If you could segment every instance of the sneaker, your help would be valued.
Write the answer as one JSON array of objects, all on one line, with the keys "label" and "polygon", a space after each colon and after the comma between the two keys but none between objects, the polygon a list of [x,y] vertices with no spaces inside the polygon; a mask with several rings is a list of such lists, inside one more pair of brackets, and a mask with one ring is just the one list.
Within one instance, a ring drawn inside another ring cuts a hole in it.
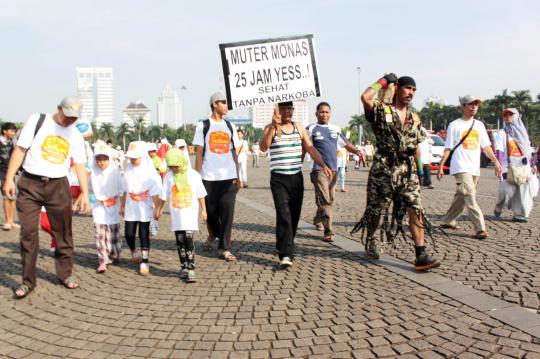
[{"label": "sneaker", "polygon": [[143,276],[148,276],[150,272],[149,268],[149,264],[147,263],[142,262],[141,264],[140,262],[140,266],[139,273]]},{"label": "sneaker", "polygon": [[379,247],[378,241],[373,239],[370,240],[368,239],[365,247],[366,257],[371,260],[378,260],[380,257],[381,251]]},{"label": "sneaker", "polygon": [[186,268],[182,268],[180,271],[180,275],[179,275],[181,279],[185,279],[188,278],[188,269]]},{"label": "sneaker", "polygon": [[187,282],[189,283],[193,283],[197,281],[195,271],[193,270],[188,270],[187,277]]},{"label": "sneaker", "polygon": [[289,257],[283,257],[280,262],[280,266],[283,268],[286,268],[292,266],[293,262],[292,261]]},{"label": "sneaker", "polygon": [[511,221],[514,222],[523,223],[527,223],[528,221],[529,220],[525,217],[520,217],[514,216],[516,217],[513,217]]},{"label": "sneaker", "polygon": [[422,271],[424,271],[432,268],[436,268],[440,266],[440,262],[436,259],[432,257],[426,252],[424,252],[417,257],[415,261],[415,270]]},{"label": "sneaker", "polygon": [[495,218],[499,218],[500,217],[502,212],[502,208],[496,206],[494,209],[493,213],[495,217]]}]

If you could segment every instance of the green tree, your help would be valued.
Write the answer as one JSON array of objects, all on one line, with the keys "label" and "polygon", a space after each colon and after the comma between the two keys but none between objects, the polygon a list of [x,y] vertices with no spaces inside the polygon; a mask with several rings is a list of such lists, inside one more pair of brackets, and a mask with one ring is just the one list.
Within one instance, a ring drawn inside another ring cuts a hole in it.
[{"label": "green tree", "polygon": [[120,139],[121,137],[123,146],[122,148],[125,149],[126,147],[126,138],[132,131],[131,126],[130,128],[129,124],[124,122],[124,123],[117,127],[115,132],[116,136],[116,138]]},{"label": "green tree", "polygon": [[146,128],[144,123],[144,119],[142,116],[138,116],[140,117],[135,118],[133,127],[134,131],[134,132],[137,136],[138,140],[140,141],[145,139],[147,133]]},{"label": "green tree", "polygon": [[115,136],[114,135],[114,128],[112,124],[108,123],[103,123],[99,129],[100,138],[101,138],[105,141],[107,141],[109,139],[113,140]]},{"label": "green tree", "polygon": [[[359,115],[355,115],[351,116],[351,119],[348,124],[349,129],[351,132],[350,142],[354,144],[354,143],[358,144],[367,140],[374,141],[375,137],[373,133],[371,125],[366,119],[364,114]],[[359,138],[360,126],[363,130],[363,138]]]}]

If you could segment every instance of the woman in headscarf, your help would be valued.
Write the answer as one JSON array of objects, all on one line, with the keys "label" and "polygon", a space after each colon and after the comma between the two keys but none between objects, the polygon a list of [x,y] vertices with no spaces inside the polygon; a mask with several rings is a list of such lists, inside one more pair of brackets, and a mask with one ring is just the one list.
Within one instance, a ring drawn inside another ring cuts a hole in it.
[{"label": "woman in headscarf", "polygon": [[[528,218],[533,206],[533,198],[536,197],[538,190],[538,180],[536,176],[537,169],[532,156],[532,151],[528,134],[525,126],[517,109],[513,108],[504,109],[502,113],[505,123],[504,128],[497,133],[494,139],[495,145],[496,155],[503,168],[503,176],[500,181],[497,202],[494,211],[494,215],[498,218],[501,214],[504,207],[512,211],[513,215],[512,221],[517,222],[527,222]],[[527,183],[519,184],[512,183],[508,181],[508,177],[509,167],[529,165],[531,177]]]}]

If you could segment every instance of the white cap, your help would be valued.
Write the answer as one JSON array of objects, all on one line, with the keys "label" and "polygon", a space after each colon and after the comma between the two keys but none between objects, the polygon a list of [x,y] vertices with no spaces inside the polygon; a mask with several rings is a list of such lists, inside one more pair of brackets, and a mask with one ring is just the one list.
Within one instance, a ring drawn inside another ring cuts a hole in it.
[{"label": "white cap", "polygon": [[175,142],[175,147],[179,148],[181,147],[185,147],[187,145],[185,140],[183,139],[177,139]]},{"label": "white cap", "polygon": [[153,151],[157,151],[157,145],[155,143],[151,142],[150,141],[147,145],[148,148],[147,149],[148,152]]},{"label": "white cap", "polygon": [[145,141],[134,141],[129,144],[127,153],[125,155],[126,157],[131,158],[140,158],[149,151],[147,149],[148,147]]}]

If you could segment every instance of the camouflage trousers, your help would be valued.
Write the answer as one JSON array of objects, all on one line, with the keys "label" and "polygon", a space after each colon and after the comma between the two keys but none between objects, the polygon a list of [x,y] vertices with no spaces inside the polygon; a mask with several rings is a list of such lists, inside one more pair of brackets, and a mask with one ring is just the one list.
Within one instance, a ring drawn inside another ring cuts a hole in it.
[{"label": "camouflage trousers", "polygon": [[[402,221],[406,213],[406,208],[412,208],[420,216],[424,217],[421,203],[420,190],[420,185],[413,157],[408,161],[392,163],[392,161],[388,159],[376,156],[370,171],[368,179],[366,208],[362,218],[355,227],[353,233],[361,229],[366,231],[366,236],[367,242],[373,241],[376,231],[383,225],[383,229],[388,236],[396,221],[397,229],[402,231]],[[384,212],[386,223],[388,220],[387,216],[391,204],[393,204],[391,223],[387,223],[381,224],[381,217]]]}]

